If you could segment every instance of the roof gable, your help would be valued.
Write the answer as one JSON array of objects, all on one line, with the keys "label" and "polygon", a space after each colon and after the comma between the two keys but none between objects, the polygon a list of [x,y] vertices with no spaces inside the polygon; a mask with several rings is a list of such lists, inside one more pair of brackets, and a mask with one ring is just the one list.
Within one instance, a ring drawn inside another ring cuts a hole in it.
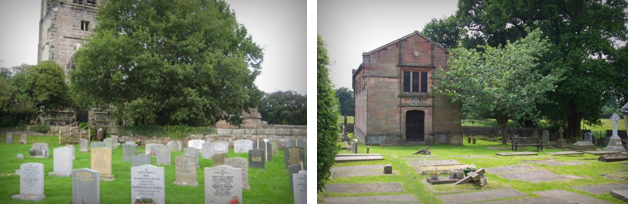
[{"label": "roof gable", "polygon": [[363,53],[363,56],[370,55],[387,47],[399,42],[399,41],[404,40],[415,35],[417,35],[425,39],[431,43],[444,50],[447,52],[449,52],[450,51],[439,44],[424,36],[419,33],[418,31],[415,31],[407,35],[393,41],[377,48],[371,51]]}]

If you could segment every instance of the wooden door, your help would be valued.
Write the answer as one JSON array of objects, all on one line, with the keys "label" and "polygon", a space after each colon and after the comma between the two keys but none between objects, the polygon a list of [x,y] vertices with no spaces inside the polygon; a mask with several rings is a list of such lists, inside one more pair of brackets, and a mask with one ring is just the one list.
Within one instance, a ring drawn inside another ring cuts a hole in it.
[{"label": "wooden door", "polygon": [[408,111],[406,114],[406,141],[410,142],[413,141],[424,141],[424,130],[425,125],[424,121],[425,121],[424,117],[425,115],[423,111]]}]

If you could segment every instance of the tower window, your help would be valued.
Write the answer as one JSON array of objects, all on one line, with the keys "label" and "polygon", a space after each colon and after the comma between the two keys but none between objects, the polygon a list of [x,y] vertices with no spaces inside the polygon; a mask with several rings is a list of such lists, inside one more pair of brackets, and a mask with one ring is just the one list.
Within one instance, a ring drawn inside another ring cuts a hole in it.
[{"label": "tower window", "polygon": [[95,6],[96,4],[96,0],[86,0],[86,3],[89,5]]},{"label": "tower window", "polygon": [[73,0],[73,3],[79,4],[83,4],[83,0]]},{"label": "tower window", "polygon": [[81,30],[85,31],[89,31],[89,21],[81,21]]}]

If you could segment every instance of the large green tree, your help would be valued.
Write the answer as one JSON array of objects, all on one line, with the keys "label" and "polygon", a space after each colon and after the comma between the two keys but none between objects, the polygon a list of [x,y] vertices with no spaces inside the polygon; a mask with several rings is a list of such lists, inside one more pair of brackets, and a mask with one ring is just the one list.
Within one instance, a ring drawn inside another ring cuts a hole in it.
[{"label": "large green tree", "polygon": [[473,49],[458,48],[451,50],[452,57],[449,62],[450,70],[446,72],[442,69],[436,77],[439,85],[438,89],[440,93],[450,96],[453,100],[460,101],[466,106],[466,112],[474,118],[494,118],[502,129],[502,143],[506,143],[507,124],[509,120],[534,119],[538,117],[537,103],[545,100],[545,93],[554,91],[556,84],[560,79],[560,74],[556,73],[546,75],[533,71],[539,64],[539,57],[543,56],[549,50],[549,43],[541,38],[541,34],[538,30],[529,34],[527,38],[521,39],[513,43],[508,43],[503,47],[479,46],[480,51]]},{"label": "large green tree", "polygon": [[333,84],[329,78],[329,71],[327,67],[330,63],[324,41],[322,40],[320,36],[317,36],[317,137],[317,191],[322,191],[325,187],[326,180],[327,182],[331,174],[330,169],[334,163],[336,154],[338,153],[339,149],[337,145],[338,136],[340,132],[337,122],[339,115],[337,108],[338,107],[333,88]]},{"label": "large green tree", "polygon": [[212,0],[109,0],[99,8],[96,18],[98,23],[85,45],[76,52],[76,69],[71,71],[72,90],[83,105],[108,109],[115,118],[128,120],[134,124],[175,124],[204,125],[223,119],[238,125],[242,120],[241,113],[259,104],[263,93],[255,86],[254,81],[258,75],[263,56],[262,50],[252,39],[243,25],[236,21],[235,15],[224,1]]},{"label": "large green tree", "polygon": [[338,110],[339,110],[341,115],[346,116],[354,116],[355,110],[355,105],[354,94],[353,90],[351,90],[345,87],[341,87],[341,88],[335,90],[335,97],[337,98],[339,106]]},{"label": "large green tree", "polygon": [[259,107],[259,111],[262,116],[262,119],[266,121],[270,124],[300,125],[307,125],[307,97],[299,94],[293,91],[278,91],[273,93],[265,94]]}]

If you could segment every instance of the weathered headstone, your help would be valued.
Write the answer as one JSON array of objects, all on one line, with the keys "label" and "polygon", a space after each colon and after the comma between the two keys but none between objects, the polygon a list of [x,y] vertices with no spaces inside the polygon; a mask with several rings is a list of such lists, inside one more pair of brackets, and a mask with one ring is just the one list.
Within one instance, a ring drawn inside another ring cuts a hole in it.
[{"label": "weathered headstone", "polygon": [[199,161],[199,156],[198,149],[191,147],[193,148],[187,147],[189,148],[184,148],[183,153],[184,151],[184,155],[191,157],[195,162],[196,168],[200,168]]},{"label": "weathered headstone", "polygon": [[384,167],[384,174],[392,174],[392,165],[388,164],[387,163]]},{"label": "weathered headstone", "polygon": [[132,192],[131,201],[133,204],[136,198],[151,198],[155,204],[165,204],[165,186],[164,171],[164,167],[159,167],[151,165],[141,165],[143,166],[131,167],[131,190]]},{"label": "weathered headstone", "polygon": [[242,186],[241,169],[223,165],[215,167],[207,167],[204,169],[205,181],[205,204],[224,203],[229,203],[233,200],[237,199],[239,203],[243,203],[242,190]]},{"label": "weathered headstone", "polygon": [[301,171],[298,173],[293,175],[291,183],[293,183],[292,187],[293,189],[293,193],[294,203],[297,204],[306,204],[307,202],[307,172],[305,171]]},{"label": "weathered headstone", "polygon": [[103,140],[103,143],[106,145],[104,146],[110,149],[113,149],[113,139],[111,138],[107,138]]},{"label": "weathered headstone", "polygon": [[53,149],[53,172],[49,173],[49,175],[59,176],[64,177],[68,177],[71,175],[73,168],[72,155],[72,151],[73,150],[68,147],[60,147]]},{"label": "weathered headstone", "polygon": [[24,158],[23,154],[17,154],[16,158],[17,156],[17,159],[21,159],[19,160],[23,159],[24,159]]},{"label": "weathered headstone", "polygon": [[113,148],[117,149],[119,145],[119,143],[118,136],[111,136]]},{"label": "weathered headstone", "polygon": [[132,162],[134,155],[135,157],[136,151],[136,145],[134,144],[124,144],[123,147],[123,160],[127,162]]},{"label": "weathered headstone", "polygon": [[566,142],[564,138],[563,140],[563,135],[564,131],[562,127],[560,127],[558,131],[559,135],[559,139],[556,142],[555,146],[560,148],[564,148],[568,147],[568,146]]},{"label": "weathered headstone", "polygon": [[[354,139],[353,145],[354,145],[352,149],[353,149],[353,153],[356,153],[357,155],[358,151],[358,140],[356,139]],[[474,143],[475,145],[475,142]]]},{"label": "weathered headstone", "polygon": [[12,144],[13,142],[13,133],[9,132],[7,132],[6,135],[6,143],[8,144]]},{"label": "weathered headstone", "polygon": [[212,144],[213,146],[214,154],[224,153],[228,153],[229,151],[229,143],[227,142],[213,142]]},{"label": "weathered headstone", "polygon": [[206,142],[203,140],[189,140],[188,143],[188,148],[196,148],[197,150],[201,150],[202,148],[202,144]]},{"label": "weathered headstone", "polygon": [[20,194],[11,196],[14,199],[34,201],[38,201],[45,198],[44,191],[44,165],[40,163],[24,163],[20,165],[20,169],[16,172],[20,175]]},{"label": "weathered headstone", "polygon": [[612,135],[609,139],[607,147],[604,148],[604,150],[614,150],[623,151],[627,150],[623,147],[621,140],[622,139],[618,136],[617,129],[617,121],[619,121],[619,118],[617,114],[615,113],[614,112],[611,118],[610,118],[613,124]]},{"label": "weathered headstone", "polygon": [[152,164],[152,159],[149,155],[143,154],[138,154],[134,156],[132,160],[132,166],[134,167],[143,165],[148,164]]},{"label": "weathered headstone", "polygon": [[46,143],[34,143],[29,151],[30,156],[37,158],[47,158],[49,157],[49,153],[48,144]]},{"label": "weathered headstone", "polygon": [[232,166],[230,167],[240,168],[242,173],[242,182],[243,188],[249,190],[250,186],[248,180],[248,163],[247,159],[243,158],[235,157],[231,157],[233,158],[229,158],[225,159],[225,165]]},{"label": "weathered headstone", "polygon": [[202,146],[201,155],[203,158],[208,159],[213,157],[214,153],[214,148],[213,144],[209,142],[205,142]]},{"label": "weathered headstone", "polygon": [[175,157],[175,173],[176,179],[173,185],[186,186],[198,186],[198,183],[196,173],[196,164],[194,158],[183,155]]},{"label": "weathered headstone", "polygon": [[79,142],[79,151],[82,152],[86,152],[90,151],[88,149],[88,140],[86,139],[80,139]]},{"label": "weathered headstone", "polygon": [[73,160],[77,159],[76,158],[75,148],[74,145],[73,145],[67,144],[69,145],[64,146],[69,148],[71,149],[72,159]]},{"label": "weathered headstone", "polygon": [[165,145],[154,143],[150,143],[145,145],[145,152],[143,152],[147,155],[155,156],[156,154],[156,149]]},{"label": "weathered headstone", "polygon": [[584,140],[589,142],[592,143],[593,143],[593,136],[591,132],[587,132],[584,134],[585,138]]},{"label": "weathered headstone", "polygon": [[615,154],[605,154],[599,157],[598,160],[598,161],[605,162],[611,162],[624,161],[628,160],[628,155],[624,154],[617,153]]},{"label": "weathered headstone", "polygon": [[254,150],[250,150],[248,154],[249,158],[248,157],[249,166],[252,168],[265,168],[265,165],[266,161],[264,155],[264,151],[259,149],[252,149]]},{"label": "weathered headstone", "polygon": [[101,147],[105,147],[105,146],[104,142],[92,142],[90,145],[90,149],[92,149]]},{"label": "weathered headstone", "polygon": [[125,144],[132,145],[136,145],[137,147],[137,143],[131,140],[127,141],[125,141]]},{"label": "weathered headstone", "polygon": [[112,158],[112,150],[105,147],[99,147],[91,150],[91,169],[99,172],[100,179],[103,180],[107,181],[111,181],[115,180],[114,176],[112,173],[111,168],[112,162],[111,164]]},{"label": "weathered headstone", "polygon": [[272,154],[278,154],[279,152],[280,147],[278,143],[276,142],[278,141],[272,140],[270,141],[271,145],[269,146],[274,147],[276,148],[272,148],[271,151]]},{"label": "weathered headstone", "polygon": [[301,161],[305,162],[304,159],[304,149],[300,147],[290,147],[285,149],[285,166],[286,168],[291,165],[299,164]]},{"label": "weathered headstone", "polygon": [[79,204],[85,203],[86,204],[96,204],[100,203],[100,201],[99,172],[90,169],[85,168],[72,171],[72,203]]},{"label": "weathered headstone", "polygon": [[543,145],[549,145],[549,134],[548,130],[543,130],[542,135],[542,139]]},{"label": "weathered headstone", "polygon": [[20,137],[20,143],[23,144],[27,144],[27,135],[25,134],[21,134]]},{"label": "weathered headstone", "polygon": [[306,170],[307,166],[305,165],[301,166],[300,162],[299,164],[291,165],[287,167],[288,172],[289,176],[289,180],[291,187],[290,185],[291,192],[293,189],[293,175],[298,173],[301,171]]},{"label": "weathered headstone", "polygon": [[234,152],[237,153],[248,153],[248,151],[253,149],[253,142],[250,140],[237,140],[235,141],[234,142]]},{"label": "weathered headstone", "polygon": [[170,147],[171,151],[182,151],[182,145],[181,141],[177,140],[173,141],[170,141],[166,144]]},{"label": "weathered headstone", "polygon": [[166,165],[171,165],[171,151],[169,147],[167,146],[162,145],[156,149],[157,163],[157,164]]},{"label": "weathered headstone", "polygon": [[225,158],[226,154],[224,153],[217,153],[216,155],[215,153],[212,157],[213,166],[215,166],[224,165],[225,163]]},{"label": "weathered headstone", "polygon": [[271,142],[267,140],[266,142],[263,140],[259,140],[259,142],[257,141],[254,142],[254,149],[260,149],[264,151],[265,153],[266,161],[272,161],[272,157],[273,147]]}]

